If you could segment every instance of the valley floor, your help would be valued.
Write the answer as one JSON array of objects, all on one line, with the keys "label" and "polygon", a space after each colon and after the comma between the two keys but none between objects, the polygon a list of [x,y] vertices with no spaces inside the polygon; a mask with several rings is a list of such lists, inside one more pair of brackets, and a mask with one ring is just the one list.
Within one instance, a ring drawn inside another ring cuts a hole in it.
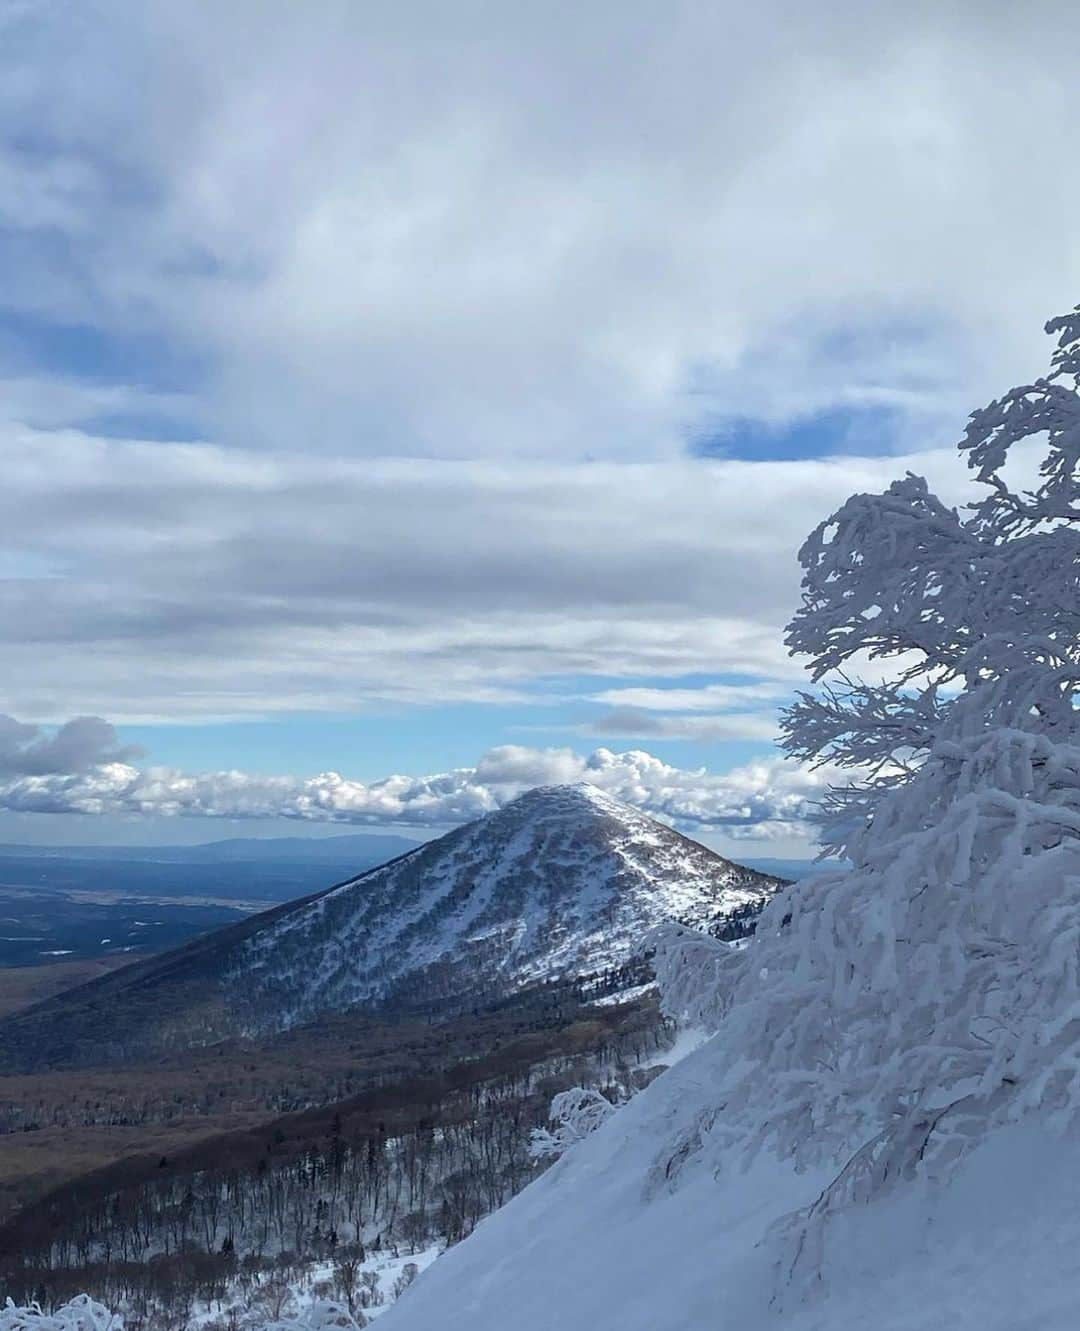
[{"label": "valley floor", "polygon": [[59,961],[44,965],[8,966],[0,968],[0,1018],[24,1009],[130,963],[137,954],[122,954],[92,959]]}]

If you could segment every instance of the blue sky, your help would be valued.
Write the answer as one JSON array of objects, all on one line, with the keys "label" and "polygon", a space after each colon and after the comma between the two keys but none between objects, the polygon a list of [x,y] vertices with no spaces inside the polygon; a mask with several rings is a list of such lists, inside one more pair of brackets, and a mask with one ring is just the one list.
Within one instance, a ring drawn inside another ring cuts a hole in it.
[{"label": "blue sky", "polygon": [[[559,681],[569,698],[499,705],[474,704],[384,707],[370,714],[280,714],[271,719],[191,725],[130,725],[123,728],[124,738],[147,749],[158,761],[183,768],[228,767],[242,752],[245,769],[265,776],[293,769],[312,772],[331,767],[370,781],[392,772],[416,772],[468,766],[478,752],[509,742],[547,747],[581,742],[582,731],[608,714],[611,708],[584,699],[599,689],[632,685],[634,680],[581,678]],[[773,747],[768,740],[664,739],[649,735],[645,748],[667,762],[681,767],[700,763],[719,771],[770,753]],[[680,680],[642,680],[651,687],[700,687],[721,681],[719,677],[695,675]],[[587,749],[602,741],[602,735],[583,745]]]},{"label": "blue sky", "polygon": [[[328,820],[421,829],[461,820],[540,780],[588,778],[730,849],[802,853],[813,839],[807,815],[824,778],[782,762],[772,741],[778,710],[802,677],[781,643],[797,599],[799,542],[854,488],[879,488],[909,466],[960,496],[954,444],[968,410],[1042,365],[1041,321],[1075,299],[1074,183],[1059,167],[1076,92],[1066,33],[1080,22],[1070,9],[1046,10],[1060,42],[968,3],[867,14],[864,6],[695,6],[483,7],[197,4],[171,10],[98,0],[74,13],[31,0],[0,15],[0,465],[0,714],[0,838],[46,840],[218,835],[221,826],[318,831]],[[59,727],[90,715],[116,730],[75,729],[53,753]]]}]

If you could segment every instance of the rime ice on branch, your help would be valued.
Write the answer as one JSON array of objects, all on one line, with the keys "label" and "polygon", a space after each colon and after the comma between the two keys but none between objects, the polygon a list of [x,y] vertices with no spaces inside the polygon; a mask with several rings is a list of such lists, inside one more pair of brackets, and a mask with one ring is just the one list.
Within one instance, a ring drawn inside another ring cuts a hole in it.
[{"label": "rime ice on branch", "polygon": [[[922,478],[909,475],[880,495],[855,495],[811,534],[799,555],[805,570],[803,601],[786,638],[793,651],[810,656],[812,677],[826,682],[818,694],[803,693],[786,718],[786,748],[798,758],[835,762],[864,774],[862,783],[833,794],[826,812],[826,844],[850,853],[882,797],[908,780],[930,755],[956,766],[964,748],[996,728],[1067,744],[1075,741],[1074,697],[1080,677],[1080,477],[1080,313],[1047,324],[1060,335],[1050,374],[973,414],[960,446],[985,492],[963,516],[939,503]],[[1015,490],[1005,474],[1014,448],[1026,452],[1037,438],[1044,448],[1035,489]],[[845,673],[856,655],[897,659],[896,680],[875,686],[850,679]]]},{"label": "rime ice on branch", "polygon": [[45,1312],[36,1304],[24,1307],[16,1306],[9,1298],[0,1310],[0,1331],[123,1331],[123,1318],[84,1294],[75,1297],[52,1312]]}]

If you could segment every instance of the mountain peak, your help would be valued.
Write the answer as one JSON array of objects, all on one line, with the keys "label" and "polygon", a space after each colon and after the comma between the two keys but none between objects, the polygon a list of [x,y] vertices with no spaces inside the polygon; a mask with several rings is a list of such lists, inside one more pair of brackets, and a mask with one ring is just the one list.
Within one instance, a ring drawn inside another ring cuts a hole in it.
[{"label": "mountain peak", "polygon": [[504,995],[533,984],[569,979],[619,967],[632,957],[652,927],[673,920],[705,928],[762,903],[781,881],[734,864],[588,782],[535,787],[495,811],[383,867],[344,884],[278,920],[264,936],[249,940],[233,971],[259,1010],[275,1007],[285,992],[293,1021],[308,1020],[322,1011],[360,1004],[450,1002],[466,994]]},{"label": "mountain peak", "polygon": [[587,814],[599,812],[611,816],[643,818],[647,816],[588,781],[582,780],[571,783],[542,785],[530,789],[503,806],[499,812],[516,809],[544,814],[577,812]]},{"label": "mountain peak", "polygon": [[[451,1012],[535,986],[618,972],[637,952],[652,928],[670,920],[709,930],[754,910],[781,886],[781,880],[739,866],[587,782],[531,789],[502,808],[319,894],[275,909],[172,952],[111,976],[86,998],[94,1022],[104,997],[127,1046],[141,1054],[241,1034],[270,1034],[354,1007]],[[39,1023],[52,1021],[74,1049],[80,1047],[79,991],[41,1011],[26,1039],[38,1043]]]}]

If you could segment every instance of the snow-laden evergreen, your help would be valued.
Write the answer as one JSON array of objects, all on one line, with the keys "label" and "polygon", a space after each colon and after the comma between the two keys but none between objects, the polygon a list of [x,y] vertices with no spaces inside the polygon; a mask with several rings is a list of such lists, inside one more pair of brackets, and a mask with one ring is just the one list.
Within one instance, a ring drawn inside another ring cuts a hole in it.
[{"label": "snow-laden evergreen", "polygon": [[[1071,1130],[1080,1109],[1080,724],[1074,698],[1080,683],[1080,478],[1080,317],[1050,323],[1061,335],[1051,374],[973,415],[962,446],[986,493],[963,515],[943,507],[916,476],[896,483],[882,496],[855,496],[816,530],[803,549],[805,599],[788,635],[793,648],[811,655],[814,676],[847,669],[860,654],[900,659],[897,681],[875,685],[853,682],[799,700],[786,717],[789,750],[869,772],[861,784],[836,793],[826,813],[831,844],[850,858],[852,871],[818,875],[773,901],[760,922],[757,946],[742,950],[666,934],[659,974],[669,1002],[708,1023],[744,1058],[725,1082],[716,1135],[743,1152],[766,1143],[801,1166],[834,1160],[844,1166],[810,1210],[785,1226],[801,1262],[829,1213],[924,1172],[940,1176],[993,1127],[1035,1114],[1049,1131]],[[1045,439],[1039,485],[1017,494],[1007,476],[1011,451],[1038,434]]]},{"label": "snow-laden evergreen", "polygon": [[[1030,763],[1057,765],[1067,795],[1078,735],[1074,700],[1080,681],[1080,403],[1080,314],[1072,313],[1046,325],[1060,337],[1048,377],[1015,389],[972,416],[960,447],[983,490],[963,513],[943,506],[920,477],[909,475],[880,495],[855,495],[812,533],[799,554],[805,570],[803,601],[786,638],[793,651],[810,656],[812,678],[827,681],[818,693],[805,693],[787,715],[787,747],[793,755],[854,769],[862,779],[834,793],[825,826],[827,844],[841,851],[869,853],[864,826],[879,802],[931,756],[941,768],[944,785],[963,767],[975,790],[999,787],[1027,798]],[[853,663],[881,657],[899,663],[891,681],[871,685],[849,676]],[[942,811],[940,786],[923,788],[921,814],[906,813],[929,825]],[[1037,484],[1030,490],[1017,488],[1012,478],[1031,464],[1033,451],[1040,454]],[[981,743],[996,731],[1006,752],[994,760]],[[1020,763],[997,782],[989,777],[990,765]],[[1049,758],[1045,743],[1065,746]]]}]

